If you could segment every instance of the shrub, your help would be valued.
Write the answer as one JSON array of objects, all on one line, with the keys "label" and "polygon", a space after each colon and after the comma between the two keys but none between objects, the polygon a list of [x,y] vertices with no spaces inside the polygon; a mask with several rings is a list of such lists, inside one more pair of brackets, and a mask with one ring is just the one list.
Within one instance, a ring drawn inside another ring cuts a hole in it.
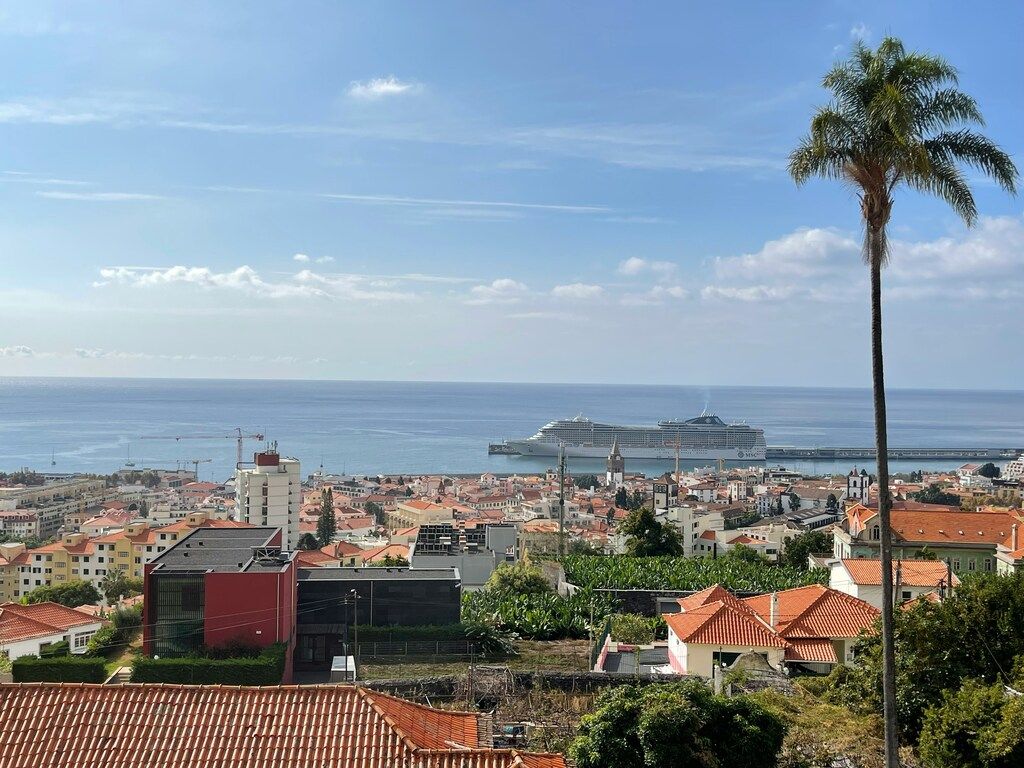
[{"label": "shrub", "polygon": [[612,638],[617,642],[634,645],[643,645],[652,643],[655,638],[655,624],[662,617],[650,618],[635,614],[617,614],[612,617]]},{"label": "shrub", "polygon": [[462,623],[486,624],[506,633],[514,633],[524,638],[541,640],[589,637],[592,619],[601,620],[611,612],[615,601],[612,597],[589,590],[581,590],[572,596],[564,598],[554,593],[538,594],[516,594],[486,589],[481,591],[463,593]]},{"label": "shrub", "polygon": [[40,658],[33,656],[26,656],[14,660],[12,664],[14,682],[71,682],[102,683],[106,677],[104,660],[78,656],[68,656],[52,658]]},{"label": "shrub", "polygon": [[99,603],[101,595],[94,585],[84,580],[74,579],[58,585],[37,587],[26,594],[21,601],[25,604],[32,604],[44,602],[54,602],[68,607],[75,608],[81,605]]},{"label": "shrub", "polygon": [[103,627],[90,638],[87,648],[87,653],[91,656],[100,656],[112,652],[121,650],[130,643],[132,637],[142,625],[142,605],[116,609],[109,618],[110,624]]},{"label": "shrub", "polygon": [[552,587],[539,568],[525,562],[513,564],[502,564],[494,571],[488,580],[485,589],[514,594],[523,594],[527,595],[552,593]]},{"label": "shrub", "polygon": [[216,684],[256,686],[280,684],[284,673],[286,650],[284,644],[275,644],[265,649],[255,656],[227,658],[211,658],[207,656],[191,656],[176,658],[157,658],[140,657],[133,662],[131,682],[192,684],[212,685]]},{"label": "shrub", "polygon": [[68,641],[62,640],[40,648],[40,657],[45,658],[54,658],[68,656],[70,653],[70,646]]}]

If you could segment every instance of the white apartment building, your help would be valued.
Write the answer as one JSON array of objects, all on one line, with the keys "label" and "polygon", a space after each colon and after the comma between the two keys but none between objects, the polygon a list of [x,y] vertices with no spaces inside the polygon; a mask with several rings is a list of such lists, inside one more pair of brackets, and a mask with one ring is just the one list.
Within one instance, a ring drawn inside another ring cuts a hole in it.
[{"label": "white apartment building", "polygon": [[300,462],[293,458],[282,458],[275,449],[256,453],[252,464],[238,465],[235,478],[236,500],[236,520],[258,526],[280,527],[286,549],[296,549],[300,535],[299,524],[299,514],[302,500]]}]

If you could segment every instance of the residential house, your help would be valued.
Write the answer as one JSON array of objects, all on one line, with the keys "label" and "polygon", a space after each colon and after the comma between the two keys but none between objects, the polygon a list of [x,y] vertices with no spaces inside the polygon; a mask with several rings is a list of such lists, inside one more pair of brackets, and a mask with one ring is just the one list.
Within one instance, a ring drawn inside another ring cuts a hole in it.
[{"label": "residential house", "polygon": [[711,677],[713,666],[732,664],[742,653],[753,652],[762,655],[771,666],[778,669],[785,665],[794,665],[812,672],[826,672],[838,663],[850,663],[853,658],[853,647],[860,633],[872,627],[879,612],[867,603],[827,587],[815,585],[741,599],[717,585],[677,601],[681,611],[663,615],[669,630],[668,645],[670,667],[678,673]]},{"label": "residential house", "polygon": [[45,602],[28,605],[8,602],[0,605],[0,654],[12,660],[25,656],[40,656],[51,646],[61,642],[67,642],[72,655],[85,653],[90,638],[106,623],[102,618],[52,602]]},{"label": "residential house", "polygon": [[[949,511],[949,507],[905,502],[894,504],[891,516],[894,558],[902,560],[919,559],[923,551],[951,564],[954,573],[995,571],[997,546],[1012,546],[1013,527],[1024,522],[1019,513]],[[833,556],[839,559],[874,558],[879,556],[881,530],[877,510],[856,503],[846,510],[846,520],[833,528]]]},{"label": "residential house", "polygon": [[[937,560],[900,560],[892,563],[895,598],[900,603],[915,600],[925,594],[933,592],[945,597],[949,586],[948,564]],[[880,611],[882,606],[881,578],[882,574],[880,559],[855,559],[835,560],[830,563],[830,587],[867,602]],[[957,576],[952,574],[952,585],[954,589],[961,583]]]}]

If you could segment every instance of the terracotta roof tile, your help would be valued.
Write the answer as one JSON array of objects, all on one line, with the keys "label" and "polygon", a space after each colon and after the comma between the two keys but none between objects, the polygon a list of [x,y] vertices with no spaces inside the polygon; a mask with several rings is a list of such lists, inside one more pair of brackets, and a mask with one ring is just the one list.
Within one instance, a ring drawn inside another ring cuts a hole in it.
[{"label": "terracotta roof tile", "polygon": [[50,602],[28,605],[6,603],[0,606],[0,641],[5,643],[62,633],[73,627],[94,624],[101,620],[87,613]]},{"label": "terracotta roof tile", "polygon": [[259,688],[133,684],[114,685],[28,683],[0,686],[0,764],[7,768],[34,768],[59,764],[84,768],[108,768],[113,765],[137,768],[233,768],[244,765],[289,768],[324,765],[352,768],[391,768],[400,764],[428,768],[565,768],[562,756],[479,748],[479,715],[437,710],[351,686],[288,686]]},{"label": "terracotta roof tile", "polygon": [[727,601],[715,601],[674,614],[666,614],[664,618],[670,629],[681,641],[686,643],[784,648],[787,643],[747,609],[739,608]]},{"label": "terracotta roof tile", "polygon": [[808,662],[838,663],[834,645],[829,639],[807,638],[790,640],[785,655],[785,661]]},{"label": "terracotta roof tile", "polygon": [[[901,583],[906,586],[925,587],[933,587],[947,578],[947,567],[944,562],[923,560],[901,560],[899,566]],[[880,560],[876,558],[842,559],[843,565],[858,585],[881,585],[881,573]],[[959,585],[959,580],[954,574],[953,579],[953,586]],[[897,563],[893,562],[894,579],[897,569]]]},{"label": "terracotta roof tile", "polygon": [[[778,598],[775,626],[776,631],[785,639],[802,638],[853,638],[873,625],[879,611],[865,601],[821,585],[811,585],[776,593]],[[765,594],[743,600],[765,621],[770,621],[772,594]]]}]

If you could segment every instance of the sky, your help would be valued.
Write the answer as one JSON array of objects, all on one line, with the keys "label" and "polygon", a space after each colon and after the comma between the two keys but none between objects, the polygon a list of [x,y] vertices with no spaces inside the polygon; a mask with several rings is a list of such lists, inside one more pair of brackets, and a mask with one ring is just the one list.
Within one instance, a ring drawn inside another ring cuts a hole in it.
[{"label": "sky", "polygon": [[[1024,94],[1017,53],[1024,6],[1006,3],[820,1],[768,3],[190,2],[58,3],[33,0],[0,6],[0,375],[432,380],[858,386],[869,385],[868,292],[860,257],[859,208],[852,189],[823,180],[796,187],[786,174],[786,157],[826,97],[820,77],[860,39],[875,45],[886,34],[950,59],[987,117],[986,133],[1022,163]],[[981,219],[970,231],[939,201],[903,191],[896,197],[891,232],[893,263],[884,276],[887,377],[893,387],[1023,388],[1024,204],[972,172]]]}]

